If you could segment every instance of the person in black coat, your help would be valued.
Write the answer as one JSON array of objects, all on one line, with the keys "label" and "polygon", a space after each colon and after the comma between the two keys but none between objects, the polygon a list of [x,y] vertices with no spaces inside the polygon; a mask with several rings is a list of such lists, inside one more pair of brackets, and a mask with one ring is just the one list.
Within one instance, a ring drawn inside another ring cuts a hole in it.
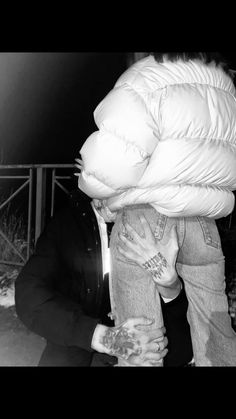
[{"label": "person in black coat", "polygon": [[[132,345],[134,364],[139,365],[139,356],[149,356],[154,364],[164,357],[164,366],[183,366],[188,365],[192,358],[192,347],[189,326],[187,320],[187,301],[184,286],[175,299],[167,303],[162,300],[165,329],[160,329],[150,332],[134,327],[140,324],[151,324],[147,319],[130,319],[118,328],[114,326],[114,322],[108,315],[111,311],[109,295],[109,285],[107,275],[103,276],[101,246],[98,222],[91,205],[91,199],[79,190],[71,194],[69,205],[61,210],[50,220],[37,242],[35,251],[21,271],[15,283],[15,294],[16,312],[21,321],[33,332],[45,338],[46,344],[38,365],[44,366],[114,366],[117,362],[117,357],[124,357],[124,346],[130,347],[130,342],[126,340],[124,332],[133,332]],[[122,335],[123,344],[119,346],[118,341]]]}]

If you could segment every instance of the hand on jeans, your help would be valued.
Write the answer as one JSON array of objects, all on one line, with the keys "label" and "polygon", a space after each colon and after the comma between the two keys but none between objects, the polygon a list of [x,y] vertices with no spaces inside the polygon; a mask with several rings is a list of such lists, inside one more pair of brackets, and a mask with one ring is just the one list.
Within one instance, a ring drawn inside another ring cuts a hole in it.
[{"label": "hand on jeans", "polygon": [[[174,225],[170,231],[168,240],[165,244],[156,240],[153,234],[149,224],[144,215],[140,215],[140,220],[144,233],[141,237],[128,222],[123,223],[127,234],[119,233],[120,242],[116,249],[129,261],[137,263],[141,268],[145,269],[143,265],[157,254],[161,256],[160,263],[161,268],[159,276],[152,277],[158,285],[165,287],[169,287],[175,284],[178,278],[175,267],[177,255],[179,250],[178,246],[177,235],[175,226]],[[161,265],[162,261],[166,262],[162,265]]]},{"label": "hand on jeans", "polygon": [[99,352],[106,353],[127,361],[132,366],[151,366],[160,365],[160,362],[168,352],[166,348],[168,342],[166,337],[164,336],[165,328],[150,329],[150,325],[154,322],[153,321],[144,317],[132,318],[127,320],[120,325],[115,327],[108,327],[98,324],[95,330],[92,341],[92,348]]},{"label": "hand on jeans", "polygon": [[94,198],[92,202],[96,210],[103,218],[105,222],[114,222],[116,217],[117,212],[111,212],[107,206],[106,204],[106,200],[102,200],[96,199]]}]

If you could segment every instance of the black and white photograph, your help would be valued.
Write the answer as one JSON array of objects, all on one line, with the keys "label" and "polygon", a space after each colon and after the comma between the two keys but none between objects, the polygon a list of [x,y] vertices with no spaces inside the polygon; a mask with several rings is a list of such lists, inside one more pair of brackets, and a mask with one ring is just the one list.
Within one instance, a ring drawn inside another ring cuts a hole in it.
[{"label": "black and white photograph", "polygon": [[198,367],[236,367],[236,217],[235,202],[236,180],[236,52],[192,52],[164,52],[24,51],[0,52],[0,348],[0,367],[133,367],[190,368],[192,372]]}]

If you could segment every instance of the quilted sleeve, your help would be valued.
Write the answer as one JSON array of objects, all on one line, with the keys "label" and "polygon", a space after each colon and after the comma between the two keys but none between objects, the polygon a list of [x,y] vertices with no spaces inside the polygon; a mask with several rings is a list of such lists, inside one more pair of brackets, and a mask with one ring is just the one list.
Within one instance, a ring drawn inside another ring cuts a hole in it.
[{"label": "quilted sleeve", "polygon": [[79,187],[92,198],[104,199],[137,185],[148,164],[149,158],[157,143],[157,139],[153,127],[154,125],[143,96],[138,93],[131,86],[127,85],[116,87],[105,97],[95,110],[94,117],[99,130],[91,134],[85,142],[80,151],[81,156],[84,164],[84,168],[79,178]]}]

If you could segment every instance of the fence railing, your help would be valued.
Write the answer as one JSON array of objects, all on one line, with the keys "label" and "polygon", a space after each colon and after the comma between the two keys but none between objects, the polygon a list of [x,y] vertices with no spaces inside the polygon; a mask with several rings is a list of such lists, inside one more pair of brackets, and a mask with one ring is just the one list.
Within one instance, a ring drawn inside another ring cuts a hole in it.
[{"label": "fence railing", "polygon": [[[46,208],[50,203],[49,215],[53,217],[55,206],[55,191],[57,187],[66,194],[69,194],[72,188],[69,189],[61,183],[66,180],[71,180],[76,178],[73,176],[74,164],[26,164],[24,165],[0,165],[0,218],[1,216],[1,211],[17,197],[24,190],[28,189],[27,218],[27,236],[25,242],[26,252],[20,251],[8,236],[6,232],[2,231],[0,223],[0,238],[9,246],[20,261],[3,260],[0,253],[0,263],[23,266],[29,257],[32,249],[43,229],[45,225],[46,217]],[[1,199],[1,181],[8,180],[22,181],[21,185],[16,188],[5,200]],[[232,214],[222,221],[223,227],[230,231],[232,222]],[[67,171],[71,174],[60,174]],[[34,224],[34,229],[32,228]]]},{"label": "fence railing", "polygon": [[[7,243],[20,260],[19,262],[15,261],[3,260],[0,254],[0,263],[18,266],[23,266],[29,257],[32,244],[36,242],[45,225],[47,197],[50,196],[50,216],[53,216],[55,205],[55,193],[56,187],[63,191],[66,195],[70,193],[69,188],[61,183],[65,180],[72,180],[74,164],[26,164],[24,165],[0,165],[0,187],[2,180],[9,180],[22,181],[21,185],[17,187],[14,191],[11,191],[8,197],[4,199],[0,199],[0,212],[8,206],[23,190],[28,189],[27,220],[26,254],[23,254],[0,227],[0,235],[3,241]],[[31,237],[32,233],[33,222],[34,220],[34,238]],[[70,174],[60,174],[69,170]]]}]

